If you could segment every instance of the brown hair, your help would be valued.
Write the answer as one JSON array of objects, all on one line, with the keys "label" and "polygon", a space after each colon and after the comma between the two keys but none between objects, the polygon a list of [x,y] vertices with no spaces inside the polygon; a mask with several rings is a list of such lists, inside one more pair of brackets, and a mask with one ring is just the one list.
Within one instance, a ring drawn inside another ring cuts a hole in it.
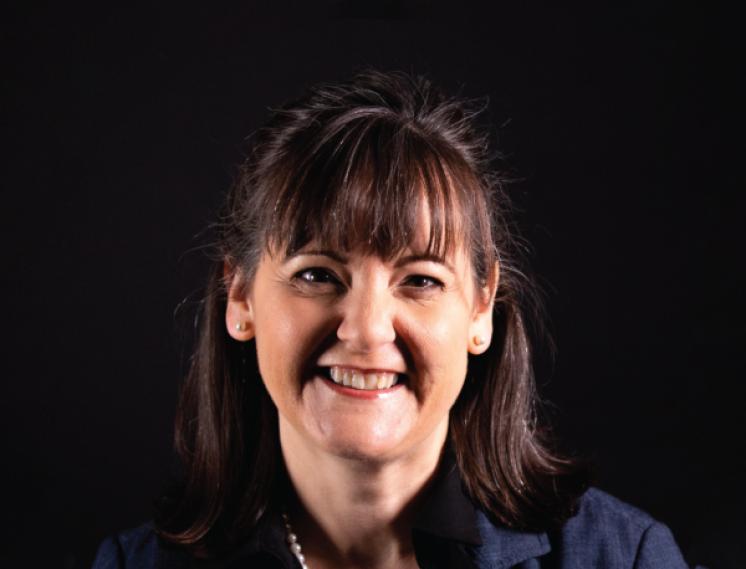
[{"label": "brown hair", "polygon": [[536,307],[533,284],[519,268],[507,200],[488,153],[488,137],[478,130],[475,119],[481,108],[445,95],[423,77],[367,71],[347,82],[312,87],[305,96],[274,111],[269,123],[252,137],[251,150],[231,190],[217,226],[219,234],[215,259],[202,309],[197,344],[179,402],[174,443],[183,468],[180,485],[162,505],[158,526],[161,535],[169,541],[210,551],[226,547],[248,535],[275,500],[282,475],[276,411],[259,376],[254,346],[233,341],[225,329],[226,292],[224,262],[249,285],[263,251],[296,250],[313,239],[321,246],[348,250],[356,246],[389,259],[410,244],[419,206],[428,204],[431,222],[430,252],[441,256],[457,244],[465,244],[479,285],[485,284],[496,261],[500,263],[500,282],[494,308],[494,341],[485,355],[469,360],[468,378],[450,416],[450,437],[465,488],[475,504],[498,522],[517,528],[544,529],[558,525],[568,517],[584,484],[573,463],[550,452],[537,422],[531,348],[527,328]]}]

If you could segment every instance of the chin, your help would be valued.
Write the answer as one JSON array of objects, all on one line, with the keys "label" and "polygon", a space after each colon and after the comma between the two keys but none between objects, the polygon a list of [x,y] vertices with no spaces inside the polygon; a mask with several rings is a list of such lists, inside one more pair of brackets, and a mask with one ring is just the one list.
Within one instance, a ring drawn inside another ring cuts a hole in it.
[{"label": "chin", "polygon": [[342,437],[326,438],[322,443],[325,451],[340,458],[356,461],[369,463],[382,462],[395,458],[401,453],[402,445],[402,441],[397,438],[370,439],[369,437],[362,439],[355,437],[346,436]]}]

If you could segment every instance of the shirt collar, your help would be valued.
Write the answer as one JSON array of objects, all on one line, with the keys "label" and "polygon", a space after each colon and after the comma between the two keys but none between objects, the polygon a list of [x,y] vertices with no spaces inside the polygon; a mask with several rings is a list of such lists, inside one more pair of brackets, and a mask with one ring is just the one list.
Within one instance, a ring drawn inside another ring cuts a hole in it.
[{"label": "shirt collar", "polygon": [[[446,545],[453,562],[450,566],[502,569],[548,553],[551,549],[547,534],[542,532],[537,533],[514,530],[492,522],[485,513],[475,507],[464,491],[452,449],[446,447],[438,473],[418,510],[413,527],[414,534],[424,534]],[[247,558],[257,555],[269,555],[282,563],[286,567],[294,567],[294,560],[285,541],[284,527],[280,512],[270,511],[263,516],[249,540],[227,560],[226,567],[243,566]]]},{"label": "shirt collar", "polygon": [[280,511],[268,510],[260,519],[250,537],[240,546],[229,554],[218,566],[222,569],[239,569],[247,566],[247,560],[251,560],[250,566],[266,566],[261,564],[258,558],[271,558],[282,567],[295,567],[295,560],[287,545],[284,525]]},{"label": "shirt collar", "polygon": [[476,507],[464,492],[453,449],[448,444],[444,451],[440,470],[427,497],[424,501],[417,515],[414,526],[415,531],[423,531],[443,539],[462,543],[466,548],[459,547],[460,551],[470,550],[469,557],[481,568],[499,569],[513,566],[526,560],[547,554],[552,549],[546,532],[530,532],[511,529],[499,523],[493,523],[485,513]]},{"label": "shirt collar", "polygon": [[451,449],[446,447],[442,459],[442,463],[433,485],[419,509],[414,524],[414,529],[442,538],[461,542],[470,545],[480,545],[482,541],[478,526],[478,519],[474,506],[464,493],[454,455]]}]

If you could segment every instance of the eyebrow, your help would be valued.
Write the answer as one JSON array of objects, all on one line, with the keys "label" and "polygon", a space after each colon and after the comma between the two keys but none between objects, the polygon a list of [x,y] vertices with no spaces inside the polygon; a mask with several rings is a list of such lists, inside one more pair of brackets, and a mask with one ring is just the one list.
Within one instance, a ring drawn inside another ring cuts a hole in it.
[{"label": "eyebrow", "polygon": [[431,262],[443,265],[447,269],[454,274],[455,271],[451,264],[444,258],[434,254],[421,253],[419,254],[411,254],[398,258],[395,263],[395,267],[400,267],[410,263],[419,262]]},{"label": "eyebrow", "polygon": [[299,256],[326,256],[342,264],[346,264],[349,260],[347,258],[332,250],[298,250],[287,255],[283,262],[286,263],[292,259]]},{"label": "eyebrow", "polygon": [[[455,274],[453,266],[444,258],[435,254],[421,253],[406,255],[398,258],[395,262],[395,267],[398,268],[411,263],[420,262],[432,262],[442,265],[451,272]],[[348,259],[337,252],[332,250],[317,250],[301,250],[291,253],[285,258],[284,263],[288,262],[292,259],[299,256],[326,256],[342,264],[348,263]]]}]

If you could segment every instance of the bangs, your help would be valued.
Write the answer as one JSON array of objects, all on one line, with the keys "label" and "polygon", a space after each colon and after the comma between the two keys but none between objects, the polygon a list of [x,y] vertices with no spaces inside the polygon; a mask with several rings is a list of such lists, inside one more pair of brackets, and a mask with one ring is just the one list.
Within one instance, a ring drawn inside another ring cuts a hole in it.
[{"label": "bangs", "polygon": [[281,179],[274,191],[273,218],[267,229],[265,244],[270,252],[283,251],[289,256],[311,242],[323,248],[348,252],[356,250],[388,260],[397,256],[410,246],[421,230],[422,219],[430,223],[426,250],[417,252],[444,258],[459,244],[464,242],[463,220],[470,218],[467,187],[476,183],[470,170],[446,144],[439,145],[418,132],[413,126],[378,116],[329,124],[306,140],[314,140],[310,145],[303,140],[291,141],[284,161],[275,165],[283,171],[275,180]]}]

